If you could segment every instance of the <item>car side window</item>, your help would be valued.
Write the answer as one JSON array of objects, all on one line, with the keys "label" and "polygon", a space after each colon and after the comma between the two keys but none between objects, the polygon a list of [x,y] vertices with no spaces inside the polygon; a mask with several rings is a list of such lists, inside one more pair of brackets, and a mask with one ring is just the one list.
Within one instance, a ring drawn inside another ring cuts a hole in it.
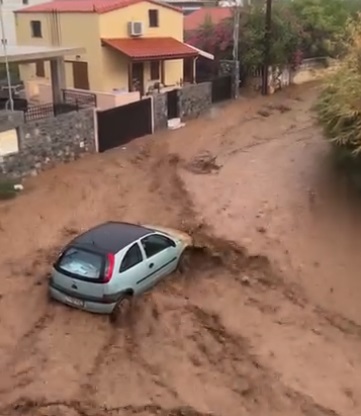
[{"label": "car side window", "polygon": [[144,248],[147,258],[149,258],[162,251],[170,247],[174,247],[175,243],[170,239],[164,236],[160,235],[151,235],[146,237],[141,240],[143,248]]},{"label": "car side window", "polygon": [[123,272],[126,271],[143,261],[143,257],[139,246],[136,242],[128,251],[125,255],[122,261],[119,272]]}]

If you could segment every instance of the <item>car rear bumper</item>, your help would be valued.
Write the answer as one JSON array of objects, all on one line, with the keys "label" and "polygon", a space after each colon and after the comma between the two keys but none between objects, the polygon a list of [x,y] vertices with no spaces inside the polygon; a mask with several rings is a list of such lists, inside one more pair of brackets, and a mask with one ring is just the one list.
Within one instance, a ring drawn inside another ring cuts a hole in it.
[{"label": "car rear bumper", "polygon": [[97,302],[93,300],[88,300],[84,298],[80,299],[73,296],[69,296],[69,295],[56,288],[49,284],[49,293],[52,298],[62,303],[75,308],[94,313],[101,314],[110,314],[115,306],[115,302],[113,303],[105,303]]}]

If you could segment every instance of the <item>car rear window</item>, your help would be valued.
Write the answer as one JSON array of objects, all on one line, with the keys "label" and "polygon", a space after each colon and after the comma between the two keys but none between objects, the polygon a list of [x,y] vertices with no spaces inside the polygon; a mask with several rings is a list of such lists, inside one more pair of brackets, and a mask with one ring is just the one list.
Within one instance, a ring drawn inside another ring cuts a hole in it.
[{"label": "car rear window", "polygon": [[90,279],[99,279],[101,275],[103,263],[103,259],[101,255],[74,247],[71,247],[64,252],[56,266],[60,270],[81,278]]}]

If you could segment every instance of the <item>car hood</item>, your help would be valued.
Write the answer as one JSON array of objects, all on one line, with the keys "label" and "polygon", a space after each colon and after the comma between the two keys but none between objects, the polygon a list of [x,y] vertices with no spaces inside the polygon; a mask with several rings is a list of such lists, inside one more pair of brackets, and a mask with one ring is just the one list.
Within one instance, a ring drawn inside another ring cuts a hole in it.
[{"label": "car hood", "polygon": [[175,239],[177,239],[181,241],[187,246],[192,246],[193,244],[193,240],[191,236],[184,232],[179,230],[167,227],[160,226],[154,225],[144,225],[144,227],[151,229],[155,231],[159,231],[169,235]]}]

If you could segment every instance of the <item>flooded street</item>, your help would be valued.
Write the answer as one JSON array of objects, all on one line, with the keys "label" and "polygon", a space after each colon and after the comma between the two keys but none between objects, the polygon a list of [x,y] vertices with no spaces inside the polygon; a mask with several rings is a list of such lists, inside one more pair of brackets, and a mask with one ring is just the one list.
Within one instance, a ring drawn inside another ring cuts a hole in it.
[{"label": "flooded street", "polygon": [[[0,416],[154,416],[358,416],[361,411],[361,305],[357,297],[360,292],[360,200],[332,166],[328,146],[315,122],[311,108],[319,90],[316,83],[283,91],[271,97],[246,97],[214,108],[202,117],[175,131],[166,131],[134,141],[125,148],[86,157],[76,162],[58,167],[26,181],[24,195],[0,204],[0,234],[2,285],[0,292]],[[184,276],[172,275],[149,293],[136,300],[132,320],[124,327],[111,326],[107,317],[88,314],[47,300],[47,279],[51,263],[61,246],[77,233],[100,222],[109,220],[130,221],[168,226],[189,231],[200,248],[191,258],[190,268]]]}]

